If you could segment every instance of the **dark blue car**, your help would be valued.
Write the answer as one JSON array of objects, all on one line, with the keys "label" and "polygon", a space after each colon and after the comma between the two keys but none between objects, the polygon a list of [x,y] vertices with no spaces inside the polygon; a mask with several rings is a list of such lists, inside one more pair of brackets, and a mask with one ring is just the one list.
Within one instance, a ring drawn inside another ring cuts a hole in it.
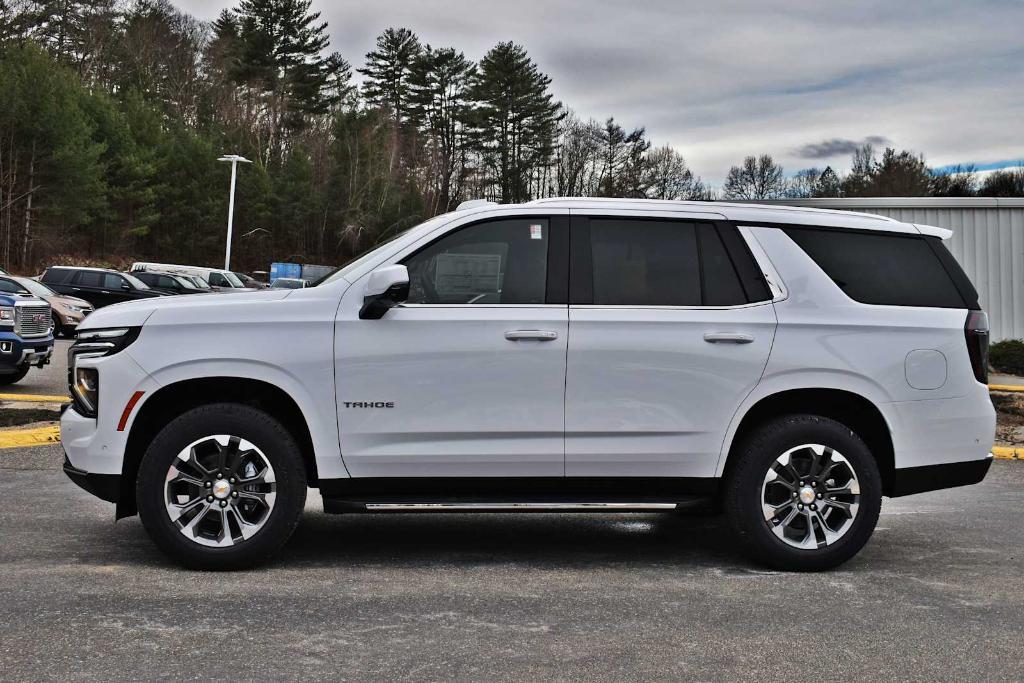
[{"label": "dark blue car", "polygon": [[31,366],[41,367],[49,362],[53,350],[52,319],[50,306],[46,302],[31,295],[0,293],[0,385],[8,385],[20,381],[28,372]]}]

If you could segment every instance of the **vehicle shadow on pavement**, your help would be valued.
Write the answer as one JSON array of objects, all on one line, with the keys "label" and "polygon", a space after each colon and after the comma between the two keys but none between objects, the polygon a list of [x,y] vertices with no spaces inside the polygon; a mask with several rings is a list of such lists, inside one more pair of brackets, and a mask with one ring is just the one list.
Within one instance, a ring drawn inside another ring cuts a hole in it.
[{"label": "vehicle shadow on pavement", "polygon": [[678,567],[736,566],[748,569],[753,567],[738,550],[724,519],[716,517],[684,517],[673,512],[655,513],[392,513],[336,515],[307,514],[275,565],[355,565],[428,566],[512,564],[550,568],[672,564]]}]

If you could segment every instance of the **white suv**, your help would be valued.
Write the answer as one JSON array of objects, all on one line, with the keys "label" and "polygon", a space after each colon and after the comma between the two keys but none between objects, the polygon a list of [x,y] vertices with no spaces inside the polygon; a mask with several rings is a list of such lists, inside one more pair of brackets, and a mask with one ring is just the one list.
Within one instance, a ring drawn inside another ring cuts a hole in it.
[{"label": "white suv", "polygon": [[116,505],[118,518],[138,512],[154,541],[175,560],[192,567],[231,568],[257,564],[282,547],[297,524],[310,485],[319,488],[327,512],[361,512],[427,503],[485,509],[545,506],[644,510],[709,503],[729,516],[746,549],[771,566],[801,570],[832,568],[855,554],[872,535],[883,498],[979,482],[989,468],[996,419],[986,386],[988,324],[972,285],[941,242],[950,231],[868,215],[753,205],[555,198],[519,205],[473,204],[417,226],[341,268],[315,287],[214,297],[166,297],[110,306],[87,317],[69,354],[72,405],[61,418],[67,473],[84,488]]}]

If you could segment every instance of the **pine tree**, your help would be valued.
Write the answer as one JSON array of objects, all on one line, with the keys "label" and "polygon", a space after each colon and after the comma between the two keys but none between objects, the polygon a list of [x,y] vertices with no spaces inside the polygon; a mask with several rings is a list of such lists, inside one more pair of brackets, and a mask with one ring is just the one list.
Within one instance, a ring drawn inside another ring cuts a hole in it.
[{"label": "pine tree", "polygon": [[[325,90],[328,78],[328,59],[322,55],[329,41],[326,31],[327,23],[319,22],[320,12],[310,12],[311,0],[242,0],[237,11],[238,33],[237,44],[231,51],[231,74],[234,81],[249,88],[248,117],[262,124],[255,132],[265,163],[279,155],[284,146],[284,139],[289,132],[302,130],[308,122],[308,116],[325,113],[328,105]],[[230,30],[230,22],[225,20],[219,30]]]},{"label": "pine tree", "polygon": [[410,92],[410,81],[413,65],[422,52],[420,41],[411,30],[404,28],[388,28],[377,38],[376,49],[366,54],[366,65],[358,71],[366,77],[363,89],[363,95],[368,105],[376,107],[389,109],[398,124],[404,123]]},{"label": "pine tree", "polygon": [[842,196],[842,182],[831,166],[827,166],[822,172],[815,186],[812,191],[811,197],[823,197],[834,198]]},{"label": "pine tree", "polygon": [[497,45],[482,58],[471,89],[471,96],[476,102],[474,117],[474,137],[478,150],[491,173],[497,189],[496,196],[506,202],[528,201],[533,174],[550,163],[553,155],[558,123],[561,117],[561,104],[553,99],[548,89],[551,79],[540,71],[521,46],[507,41]]},{"label": "pine tree", "polygon": [[464,177],[468,151],[469,89],[475,70],[474,64],[453,48],[433,49],[428,45],[412,65],[409,82],[409,118],[422,132],[426,147],[426,175],[430,180],[426,199],[431,214],[450,210],[462,193],[461,183]]},{"label": "pine tree", "polygon": [[600,138],[603,149],[603,166],[599,196],[633,198],[645,196],[644,180],[645,162],[645,154],[652,144],[645,139],[645,128],[638,128],[628,133],[610,116],[601,132]]}]

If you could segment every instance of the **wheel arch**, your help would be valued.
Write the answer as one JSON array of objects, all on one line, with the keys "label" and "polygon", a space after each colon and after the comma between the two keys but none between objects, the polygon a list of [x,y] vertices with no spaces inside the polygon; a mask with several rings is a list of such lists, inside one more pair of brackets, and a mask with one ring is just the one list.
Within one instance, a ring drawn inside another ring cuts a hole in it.
[{"label": "wheel arch", "polygon": [[227,376],[184,379],[161,387],[142,403],[132,421],[125,447],[116,516],[118,519],[136,514],[135,484],[141,460],[150,442],[163,427],[176,417],[196,407],[212,403],[233,402],[258,408],[278,419],[293,436],[301,452],[309,485],[316,486],[319,479],[315,447],[307,420],[295,399],[279,386],[266,381],[252,378]]},{"label": "wheel arch", "polygon": [[724,462],[720,467],[720,476],[726,480],[736,462],[736,454],[747,435],[759,425],[770,419],[790,414],[809,414],[830,418],[848,427],[862,439],[877,461],[885,495],[890,495],[894,480],[895,456],[891,429],[882,412],[874,402],[860,394],[846,389],[830,388],[796,388],[778,391],[760,398],[749,407],[738,421],[726,448]]}]

